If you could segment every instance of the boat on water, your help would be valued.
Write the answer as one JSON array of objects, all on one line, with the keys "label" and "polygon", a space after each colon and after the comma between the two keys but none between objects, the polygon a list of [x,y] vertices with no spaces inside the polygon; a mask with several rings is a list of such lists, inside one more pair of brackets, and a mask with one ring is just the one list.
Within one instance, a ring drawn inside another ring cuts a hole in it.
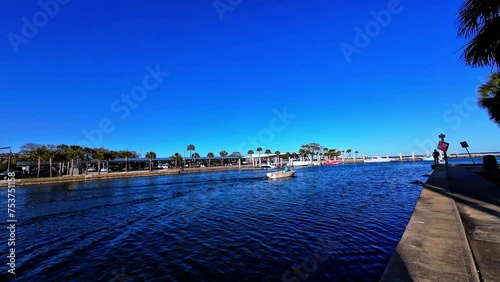
[{"label": "boat on water", "polygon": [[379,156],[375,156],[377,157],[373,157],[370,159],[365,159],[364,162],[367,163],[379,163],[390,162],[391,160],[391,159],[387,157],[388,158],[382,158]]},{"label": "boat on water", "polygon": [[304,161],[292,160],[291,163],[288,164],[293,167],[303,166],[307,166],[311,165],[311,161]]},{"label": "boat on water", "polygon": [[[424,157],[423,156],[422,161],[426,161],[427,163],[427,161],[434,162],[434,158],[432,157]],[[438,160],[439,165],[440,164],[445,164],[445,163],[444,159],[440,158]]]},{"label": "boat on water", "polygon": [[339,161],[333,160],[329,160],[325,161],[321,164],[326,165],[334,165],[339,164]]},{"label": "boat on water", "polygon": [[282,170],[280,171],[266,173],[267,177],[270,179],[275,179],[288,178],[294,176],[294,174],[297,172],[292,170],[286,172]]},{"label": "boat on water", "polygon": [[266,162],[261,165],[261,169],[275,169],[276,167],[277,166],[269,163],[270,162]]}]

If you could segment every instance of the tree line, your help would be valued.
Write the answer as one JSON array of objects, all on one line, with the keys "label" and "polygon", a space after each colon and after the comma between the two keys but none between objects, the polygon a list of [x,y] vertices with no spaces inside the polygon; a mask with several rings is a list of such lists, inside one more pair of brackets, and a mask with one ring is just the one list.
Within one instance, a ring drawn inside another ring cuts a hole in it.
[{"label": "tree line", "polygon": [[21,146],[18,156],[18,161],[26,161],[37,162],[37,177],[40,176],[41,161],[48,161],[49,165],[49,176],[52,177],[53,172],[52,168],[55,163],[58,168],[58,175],[61,176],[64,172],[68,175],[73,175],[73,169],[75,169],[78,162],[85,162],[87,171],[90,160],[91,161],[98,161],[98,173],[100,173],[101,162],[107,162],[116,158],[124,158],[126,163],[125,169],[128,170],[128,159],[139,157],[138,152],[127,150],[123,150],[117,151],[104,148],[95,148],[83,147],[76,145],[68,145],[64,144],[56,145],[50,145],[30,143],[26,143]]},{"label": "tree line", "polygon": [[[330,149],[321,145],[317,143],[311,143],[307,144],[303,144],[298,151],[298,153],[294,152],[287,152],[283,154],[279,151],[274,152],[277,158],[277,163],[281,157],[288,159],[292,158],[294,159],[299,158],[302,160],[307,157],[310,156],[311,163],[315,157],[318,159],[326,158],[327,160],[331,158],[337,158],[341,156],[345,157],[344,153],[348,153],[348,158],[351,158],[352,149],[342,150],[334,149]],[[261,159],[261,153],[263,149],[259,146],[256,150],[258,154],[259,166],[262,164]],[[273,153],[269,148],[263,153],[268,156]],[[252,157],[256,153],[250,149],[247,153]],[[355,157],[359,154],[359,151],[354,151]]]},{"label": "tree line", "polygon": [[[58,145],[52,145],[28,143],[21,146],[18,154],[14,154],[14,166],[17,161],[37,162],[37,177],[40,177],[41,165],[48,162],[49,170],[49,177],[52,177],[54,172],[53,168],[57,168],[57,176],[73,175],[74,169],[79,169],[81,164],[84,164],[87,174],[90,162],[97,162],[97,171],[99,175],[101,171],[101,164],[105,164],[105,167],[109,168],[109,161],[119,158],[123,158],[125,165],[124,171],[129,171],[129,159],[141,157],[136,151],[124,150],[117,151],[104,148],[93,148],[62,144]],[[323,159],[337,158],[347,153],[349,159],[351,156],[352,149],[343,150],[333,149],[329,149],[317,143],[309,143],[301,146],[297,153],[293,152],[282,153],[279,151],[274,151],[277,163],[282,157],[286,159],[295,158],[299,158],[304,159],[309,156],[312,162],[313,158]],[[190,153],[190,161],[185,165],[192,167],[200,156],[195,150],[194,144],[188,144],[187,149]],[[177,168],[184,159],[180,153],[176,152],[170,156],[170,162]],[[233,152],[230,156],[226,150],[222,150],[218,153],[221,158],[221,163],[224,164],[224,158],[228,156],[244,158],[240,152]],[[153,159],[156,159],[157,153],[152,152],[146,152],[145,157],[149,159],[149,170],[152,170]],[[212,159],[216,157],[213,152],[209,152],[206,156],[208,160],[208,166],[211,166]],[[258,153],[259,165],[262,165],[261,156],[262,148],[255,148]],[[274,153],[268,148],[264,153],[268,156]],[[254,151],[249,149],[248,153],[253,160]],[[357,158],[358,151],[353,151]]]}]

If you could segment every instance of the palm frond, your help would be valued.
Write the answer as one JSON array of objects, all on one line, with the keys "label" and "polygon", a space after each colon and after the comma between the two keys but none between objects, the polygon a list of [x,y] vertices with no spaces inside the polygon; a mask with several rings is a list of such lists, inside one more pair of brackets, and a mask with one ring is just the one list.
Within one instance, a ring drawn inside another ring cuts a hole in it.
[{"label": "palm frond", "polygon": [[458,14],[459,29],[458,34],[459,37],[467,39],[476,35],[480,32],[481,27],[489,21],[496,18],[500,17],[500,1],[496,0],[467,0],[460,8]]},{"label": "palm frond", "polygon": [[478,104],[487,110],[491,120],[500,125],[500,72],[496,72],[491,74],[487,82],[479,86],[478,91],[479,96]]},{"label": "palm frond", "polygon": [[495,66],[500,67],[500,18],[496,18],[487,22],[476,36],[468,42],[462,56],[463,61],[470,66],[476,67]]}]

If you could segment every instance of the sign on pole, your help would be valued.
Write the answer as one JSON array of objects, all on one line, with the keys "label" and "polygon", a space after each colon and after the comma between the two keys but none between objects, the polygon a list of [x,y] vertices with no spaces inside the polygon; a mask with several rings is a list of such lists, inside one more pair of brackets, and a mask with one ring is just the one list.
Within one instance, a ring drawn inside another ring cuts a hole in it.
[{"label": "sign on pole", "polygon": [[446,152],[449,146],[449,143],[443,141],[439,141],[437,148],[438,149],[444,152]]}]

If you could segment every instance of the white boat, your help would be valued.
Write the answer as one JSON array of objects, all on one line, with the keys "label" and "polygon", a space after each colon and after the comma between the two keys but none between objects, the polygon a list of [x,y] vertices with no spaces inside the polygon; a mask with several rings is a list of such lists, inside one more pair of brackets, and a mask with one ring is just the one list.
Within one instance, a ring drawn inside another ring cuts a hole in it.
[{"label": "white boat", "polygon": [[314,161],[313,164],[313,166],[317,166],[321,165],[321,162],[317,161]]},{"label": "white boat", "polygon": [[377,157],[373,157],[370,159],[365,159],[364,162],[367,163],[378,163],[389,162],[392,160],[389,158],[382,158],[379,156],[375,156]]},{"label": "white boat", "polygon": [[270,162],[266,162],[261,165],[261,169],[275,169],[276,167],[277,166],[269,163]]},{"label": "white boat", "polygon": [[286,172],[282,170],[280,171],[266,173],[267,177],[271,179],[276,179],[292,177],[297,172],[292,170]]},{"label": "white boat", "polygon": [[[424,157],[423,156],[422,161],[427,161],[434,162],[434,158],[432,157]],[[440,164],[445,164],[445,163],[444,159],[440,158],[438,160],[439,165]]]},{"label": "white boat", "polygon": [[302,166],[307,166],[311,165],[311,162],[309,161],[304,161],[292,160],[290,165],[290,163],[289,162],[289,166],[295,167]]},{"label": "white boat", "polygon": [[325,161],[321,164],[324,165],[334,165],[339,164],[339,161],[335,160],[329,160]]}]

